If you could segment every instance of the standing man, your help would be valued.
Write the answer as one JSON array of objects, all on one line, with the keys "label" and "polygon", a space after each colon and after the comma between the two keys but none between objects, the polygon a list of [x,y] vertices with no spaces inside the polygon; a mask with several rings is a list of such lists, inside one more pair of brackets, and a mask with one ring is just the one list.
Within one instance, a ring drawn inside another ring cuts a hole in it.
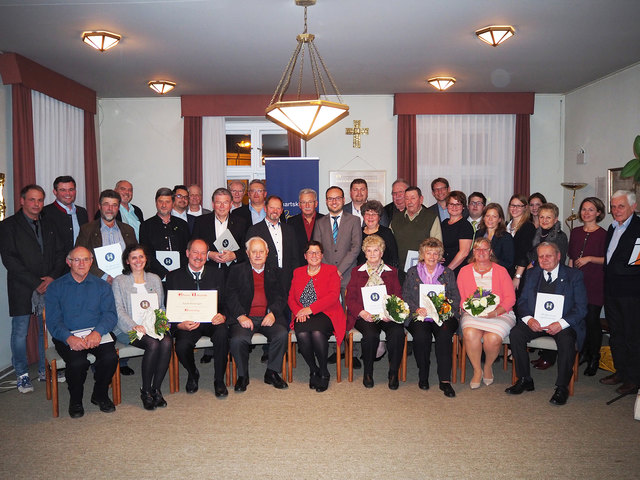
[{"label": "standing man", "polygon": [[76,195],[76,183],[72,176],[58,176],[53,183],[53,193],[56,200],[43,208],[42,215],[45,217],[53,224],[62,242],[65,254],[67,254],[73,247],[82,225],[88,223],[88,214],[86,209],[80,206],[75,205]]},{"label": "standing man", "polygon": [[37,315],[39,360],[38,365],[39,378],[43,380],[45,375],[44,342],[42,326],[42,311],[44,304],[44,295],[53,280],[61,275],[64,269],[64,249],[53,225],[47,218],[41,218],[40,214],[43,208],[45,195],[44,190],[38,185],[32,184],[24,187],[20,193],[20,209],[13,215],[0,222],[0,253],[3,263],[7,270],[7,280],[9,311],[12,318],[11,341],[12,364],[17,376],[17,388],[20,393],[27,393],[34,390],[28,372],[26,340],[31,314],[35,311]]},{"label": "standing man", "polygon": [[280,375],[287,342],[288,320],[284,314],[287,296],[281,284],[279,270],[267,264],[268,248],[266,242],[261,237],[252,237],[246,243],[246,251],[249,261],[235,265],[231,268],[228,278],[226,304],[229,317],[230,349],[238,368],[238,378],[233,390],[244,393],[249,383],[248,364],[252,333],[262,333],[269,340],[267,369],[264,375],[264,382],[278,389],[285,389],[289,387]]},{"label": "standing man", "polygon": [[245,205],[233,210],[233,215],[242,218],[247,225],[250,226],[262,221],[266,216],[265,202],[267,195],[266,185],[263,180],[253,179],[249,185],[249,204]]},{"label": "standing man", "polygon": [[240,181],[232,181],[228,187],[232,195],[232,199],[231,210],[232,211],[243,206],[243,199],[246,191],[246,187],[244,182]]},{"label": "standing man", "polygon": [[609,342],[616,372],[601,379],[600,383],[607,385],[614,385],[622,383],[615,391],[621,395],[637,393],[640,383],[640,320],[638,316],[640,311],[640,220],[634,212],[637,206],[635,193],[624,190],[614,192],[610,202],[613,221],[607,232],[605,264],[605,315],[610,328],[611,337]]},{"label": "standing man", "polygon": [[190,236],[187,223],[177,217],[171,215],[173,204],[172,191],[168,188],[159,188],[155,195],[157,214],[143,222],[140,229],[140,244],[147,247],[150,257],[149,261],[151,271],[163,279],[170,270],[166,268],[172,264],[171,258],[166,258],[162,264],[157,257],[157,252],[166,251],[179,252],[179,258],[180,266],[184,266],[187,261],[185,254]]},{"label": "standing man", "polygon": [[66,261],[71,271],[51,284],[46,296],[47,325],[52,337],[56,350],[64,360],[66,365],[66,379],[70,395],[69,414],[72,419],[84,416],[83,399],[84,384],[90,364],[87,354],[95,355],[94,387],[90,402],[98,406],[101,411],[107,413],[115,411],[115,405],[108,396],[108,387],[116,370],[118,358],[113,340],[101,344],[102,337],[112,331],[118,322],[114,298],[111,287],[105,282],[89,274],[93,258],[91,252],[83,247],[76,247],[69,254]]},{"label": "standing man", "polygon": [[[584,318],[587,312],[587,295],[581,270],[570,268],[560,263],[561,254],[557,245],[550,242],[541,242],[537,248],[537,265],[528,272],[522,292],[517,302],[517,312],[519,320],[509,333],[511,351],[514,359],[516,372],[518,379],[516,383],[504,391],[509,394],[520,394],[524,391],[534,391],[534,384],[530,374],[530,366],[527,342],[544,335],[553,337],[557,345],[558,359],[558,372],[555,391],[549,402],[555,405],[565,405],[569,395],[568,387],[572,374],[573,365],[577,352],[581,350],[586,334]],[[537,294],[552,294],[564,296],[562,318],[543,327],[535,317]]]},{"label": "standing man", "polygon": [[450,191],[449,183],[447,179],[441,177],[434,179],[431,183],[432,194],[436,202],[427,209],[438,217],[440,222],[450,217],[446,205],[446,199]]},{"label": "standing man", "polygon": [[[348,203],[344,206],[344,211],[353,215],[359,218],[361,226],[365,225],[361,209],[362,205],[368,201],[368,185],[365,179],[357,178],[350,183],[350,197],[352,201]],[[384,211],[379,222],[383,226],[389,226],[389,219]]]},{"label": "standing man", "polygon": [[120,196],[120,205],[116,220],[120,221],[130,226],[134,229],[136,239],[139,239],[139,228],[144,219],[143,214],[140,208],[130,203],[133,197],[133,187],[131,183],[125,180],[121,180],[115,185],[115,190]]},{"label": "standing man", "polygon": [[175,185],[173,191],[173,195],[174,201],[173,208],[171,214],[181,219],[186,222],[188,222],[188,217],[189,195],[187,187],[184,185]]},{"label": "standing man", "polygon": [[474,232],[474,240],[481,218],[482,220],[482,213],[486,204],[486,197],[480,192],[474,192],[468,196],[468,206],[469,214],[467,219],[471,224],[473,228]]},{"label": "standing man", "polygon": [[205,264],[207,260],[207,243],[200,239],[194,239],[189,242],[186,252],[188,263],[179,269],[169,273],[166,280],[167,291],[174,290],[217,290],[218,300],[218,313],[210,319],[202,319],[202,322],[185,321],[172,326],[172,334],[175,339],[175,349],[178,359],[188,373],[188,377],[185,388],[187,393],[194,393],[198,391],[199,372],[195,365],[194,354],[194,348],[198,340],[203,336],[210,337],[213,344],[214,362],[214,388],[215,396],[219,398],[226,397],[228,393],[224,379],[228,354],[228,332],[222,299],[224,299],[224,273],[219,269]]},{"label": "standing man", "polygon": [[405,202],[405,193],[406,189],[410,186],[404,179],[398,179],[392,183],[392,200],[389,204],[385,205],[384,209],[387,217],[390,223],[393,218],[394,214],[404,212],[406,207]]},{"label": "standing man", "polygon": [[316,190],[306,188],[299,191],[299,205],[301,213],[287,219],[287,224],[292,226],[296,235],[298,250],[298,261],[299,265],[303,265],[305,261],[304,256],[304,251],[307,244],[312,238],[313,233],[315,229],[316,221],[324,216],[324,215],[317,212],[318,203]]},{"label": "standing man", "polygon": [[202,189],[198,185],[194,184],[188,187],[189,205],[187,215],[187,219],[189,226],[189,232],[192,232],[194,223],[196,218],[204,214],[211,213],[211,210],[202,207]]}]

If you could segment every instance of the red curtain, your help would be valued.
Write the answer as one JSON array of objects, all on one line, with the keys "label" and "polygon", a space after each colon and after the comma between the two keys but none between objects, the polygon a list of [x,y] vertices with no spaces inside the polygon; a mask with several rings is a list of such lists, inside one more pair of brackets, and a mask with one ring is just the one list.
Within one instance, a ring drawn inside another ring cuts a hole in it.
[{"label": "red curtain", "polygon": [[417,149],[416,126],[416,115],[406,115],[402,114],[398,116],[397,139],[397,178],[404,178],[412,185],[417,185]]},{"label": "red curtain", "polygon": [[530,191],[530,114],[516,114],[516,121],[515,153],[514,176],[514,193],[519,193],[529,197]]},{"label": "red curtain", "polygon": [[192,185],[193,184],[202,185],[203,181],[202,154],[202,130],[203,122],[202,117],[184,117],[183,163],[183,183],[186,185]]},{"label": "red curtain", "polygon": [[13,176],[14,198],[14,210],[17,211],[20,204],[20,191],[23,187],[36,182],[32,107],[31,90],[21,84],[12,84],[13,130]]},{"label": "red curtain", "polygon": [[98,169],[96,138],[94,114],[88,111],[84,111],[84,152],[85,174],[86,206],[88,211],[93,211],[98,206],[99,192]]},{"label": "red curtain", "polygon": [[302,153],[301,144],[301,138],[289,131],[287,131],[288,142],[289,156],[292,157],[301,157]]}]

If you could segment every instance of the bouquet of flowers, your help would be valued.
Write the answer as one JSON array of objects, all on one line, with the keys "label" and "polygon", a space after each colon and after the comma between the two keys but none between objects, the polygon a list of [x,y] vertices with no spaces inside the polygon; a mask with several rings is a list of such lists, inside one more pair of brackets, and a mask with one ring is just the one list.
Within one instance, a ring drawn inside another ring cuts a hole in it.
[{"label": "bouquet of flowers", "polygon": [[494,294],[488,289],[477,288],[475,292],[465,300],[463,309],[472,316],[478,316],[483,313],[487,314],[494,310],[498,305],[500,300],[498,295]]},{"label": "bouquet of flowers", "polygon": [[442,293],[437,295],[425,296],[428,301],[426,308],[428,312],[426,316],[417,316],[415,321],[423,321],[427,318],[430,318],[439,326],[453,315],[452,302]]},{"label": "bouquet of flowers", "polygon": [[[165,312],[159,309],[155,309],[154,311],[148,310],[146,311],[141,323],[141,326],[145,327],[147,334],[158,339],[162,339],[165,333],[169,331],[168,319]],[[135,330],[130,330],[128,333],[130,344],[137,339],[141,339],[143,335],[142,333]]]},{"label": "bouquet of flowers", "polygon": [[410,315],[410,310],[408,304],[402,299],[395,295],[386,295],[384,301],[384,316],[388,318],[397,323],[404,323],[405,319]]}]

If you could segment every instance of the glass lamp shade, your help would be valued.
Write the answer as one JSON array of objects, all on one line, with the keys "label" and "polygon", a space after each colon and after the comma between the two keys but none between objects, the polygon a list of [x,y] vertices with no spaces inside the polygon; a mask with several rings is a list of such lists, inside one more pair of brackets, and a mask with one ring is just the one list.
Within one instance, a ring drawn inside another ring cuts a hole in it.
[{"label": "glass lamp shade", "polygon": [[162,95],[167,93],[175,88],[176,83],[168,81],[157,80],[148,82],[148,86],[157,93]]},{"label": "glass lamp shade", "polygon": [[266,118],[300,137],[306,141],[317,135],[347,116],[349,108],[347,105],[318,99],[319,100],[306,100],[282,102],[277,102],[266,108]]},{"label": "glass lamp shade", "polygon": [[515,31],[513,27],[508,25],[506,26],[491,26],[485,27],[475,32],[479,39],[488,44],[494,47],[499,45],[514,35]]},{"label": "glass lamp shade", "polygon": [[117,34],[105,31],[93,31],[91,32],[83,32],[82,37],[83,42],[100,51],[103,52],[113,47],[119,43],[121,36]]},{"label": "glass lamp shade", "polygon": [[433,77],[426,81],[439,91],[444,91],[456,83],[456,79],[452,77]]}]

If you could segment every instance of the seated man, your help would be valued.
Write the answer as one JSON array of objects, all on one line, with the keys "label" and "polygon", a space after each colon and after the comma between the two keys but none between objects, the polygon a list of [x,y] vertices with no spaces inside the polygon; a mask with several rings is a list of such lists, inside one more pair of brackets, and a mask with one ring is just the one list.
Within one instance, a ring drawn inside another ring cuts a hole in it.
[{"label": "seated man", "polygon": [[238,378],[234,388],[235,392],[244,392],[249,383],[248,368],[249,352],[253,333],[263,333],[269,341],[267,369],[264,376],[264,381],[278,389],[284,389],[289,387],[279,374],[287,343],[287,320],[284,314],[286,303],[286,296],[280,282],[281,274],[279,268],[267,265],[268,248],[266,242],[261,237],[252,237],[246,243],[246,251],[250,261],[232,266],[228,276],[226,306],[229,317],[230,341],[230,350],[237,364]]},{"label": "seated man", "polygon": [[[226,318],[219,307],[217,315],[210,319],[205,319],[201,322],[187,321],[172,325],[172,334],[175,339],[175,349],[178,359],[188,373],[188,377],[185,388],[187,393],[195,393],[198,389],[199,372],[195,366],[194,353],[194,348],[198,340],[203,336],[210,337],[213,344],[214,360],[214,388],[215,396],[219,398],[228,396],[228,392],[224,379],[228,354],[228,336]],[[166,279],[166,290],[217,290],[219,303],[224,294],[224,276],[221,269],[206,265],[208,248],[206,242],[200,239],[193,239],[188,243],[186,253],[188,263],[180,268],[168,273]]]},{"label": "seated man", "polygon": [[[529,271],[520,297],[517,303],[517,314],[520,319],[509,334],[511,351],[514,359],[516,372],[518,379],[516,383],[504,391],[510,394],[520,394],[524,391],[534,391],[534,384],[530,374],[530,365],[527,349],[527,342],[544,335],[552,336],[556,342],[558,353],[558,375],[556,381],[556,390],[549,402],[555,405],[564,405],[569,397],[568,385],[571,378],[573,365],[576,354],[582,347],[586,333],[584,318],[587,312],[587,296],[582,274],[580,270],[567,267],[560,264],[561,252],[555,243],[543,242],[537,246],[538,265]],[[539,293],[562,295],[564,299],[562,318],[544,327],[540,323],[534,316],[536,308],[536,298]]]},{"label": "seated man", "polygon": [[[86,356],[90,353],[96,357],[94,378],[95,382],[91,399],[91,403],[98,405],[101,411],[107,413],[115,411],[115,406],[108,396],[108,388],[117,366],[118,359],[113,340],[102,344],[102,336],[109,333],[117,324],[117,316],[111,285],[88,272],[94,260],[91,253],[86,247],[75,247],[68,255],[66,261],[71,271],[49,285],[45,299],[47,327],[52,336],[56,350],[66,363],[66,379],[70,395],[69,414],[73,419],[84,416],[83,399],[83,389],[90,363]],[[77,337],[73,332],[91,329],[90,333],[84,336],[79,333]]]}]

